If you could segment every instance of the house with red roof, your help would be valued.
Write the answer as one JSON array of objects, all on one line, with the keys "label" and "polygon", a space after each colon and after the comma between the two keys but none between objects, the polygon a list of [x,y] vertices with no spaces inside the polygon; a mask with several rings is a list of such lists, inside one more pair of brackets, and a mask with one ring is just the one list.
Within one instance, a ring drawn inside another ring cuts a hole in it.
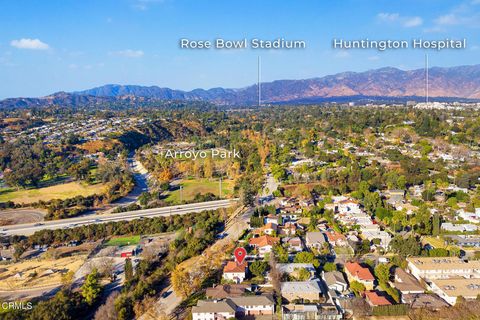
[{"label": "house with red roof", "polygon": [[375,278],[369,269],[369,268],[363,266],[356,262],[346,262],[345,265],[345,272],[347,276],[349,282],[356,281],[361,283],[365,286],[366,290],[373,290]]},{"label": "house with red roof", "polygon": [[264,256],[266,253],[270,253],[271,252],[274,245],[280,242],[280,238],[274,237],[267,235],[263,235],[263,236],[252,238],[249,240],[249,244],[258,250],[260,256]]},{"label": "house with red roof", "polygon": [[365,294],[365,298],[367,302],[368,303],[373,307],[378,306],[391,305],[392,303],[384,296],[378,294],[377,291],[366,291]]},{"label": "house with red roof", "polygon": [[247,268],[248,270],[248,265],[246,261],[245,261],[241,264],[240,264],[235,261],[228,261],[223,270],[223,279],[235,282],[236,284],[243,282],[246,276]]},{"label": "house with red roof", "polygon": [[346,237],[342,234],[333,230],[329,230],[325,232],[327,239],[328,242],[333,246],[345,246],[348,244],[347,241]]}]

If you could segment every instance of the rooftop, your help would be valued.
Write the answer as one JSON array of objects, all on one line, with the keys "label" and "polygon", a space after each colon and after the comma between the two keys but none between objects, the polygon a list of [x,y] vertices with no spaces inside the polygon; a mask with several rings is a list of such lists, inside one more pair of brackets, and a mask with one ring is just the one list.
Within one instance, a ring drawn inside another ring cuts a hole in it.
[{"label": "rooftop", "polygon": [[360,265],[359,263],[355,262],[349,262],[345,263],[346,272],[347,270],[351,275],[356,277],[362,280],[372,281],[376,280],[372,274],[369,269]]},{"label": "rooftop", "polygon": [[321,290],[319,284],[317,280],[313,280],[309,281],[302,281],[282,282],[281,285],[281,289],[282,293],[300,293],[298,292],[307,293],[313,292],[321,294]]},{"label": "rooftop", "polygon": [[421,270],[430,270],[432,269],[439,270],[462,269],[460,270],[471,269],[480,269],[480,261],[476,260],[466,261],[456,257],[408,257],[407,261],[412,264],[417,268]]},{"label": "rooftop", "polygon": [[449,278],[451,279],[446,279],[432,280],[432,284],[433,284],[439,288],[447,295],[451,297],[456,297],[460,296],[467,297],[476,297],[480,292],[480,279],[476,278]]}]

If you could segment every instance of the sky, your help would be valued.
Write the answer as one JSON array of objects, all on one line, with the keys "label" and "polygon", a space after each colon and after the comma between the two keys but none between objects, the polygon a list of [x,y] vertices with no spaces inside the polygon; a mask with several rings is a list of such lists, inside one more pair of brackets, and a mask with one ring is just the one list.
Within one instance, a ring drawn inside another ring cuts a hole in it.
[{"label": "sky", "polygon": [[[328,0],[324,1],[308,0],[115,0],[48,0],[0,0],[0,98],[45,96],[59,91],[76,91],[112,83],[119,84],[154,85],[184,90],[218,87],[240,88],[257,82],[257,57],[262,56],[262,81],[311,78],[347,71],[362,71],[389,66],[405,69],[423,68],[425,52],[429,52],[430,66],[454,66],[480,63],[480,0]],[[439,51],[411,49],[378,51],[374,50],[340,50],[331,48],[333,38],[382,40],[439,39],[467,39],[467,49]],[[208,49],[181,49],[179,43],[182,38],[213,41],[217,38],[237,40],[257,38],[266,40],[280,38],[305,41],[306,49],[284,50],[255,50],[250,48],[233,50]]]}]

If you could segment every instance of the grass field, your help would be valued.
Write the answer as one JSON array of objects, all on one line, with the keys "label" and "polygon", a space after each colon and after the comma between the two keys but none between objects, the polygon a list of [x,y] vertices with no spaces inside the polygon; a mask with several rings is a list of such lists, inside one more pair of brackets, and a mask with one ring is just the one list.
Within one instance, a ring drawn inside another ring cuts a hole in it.
[{"label": "grass field", "polygon": [[120,237],[116,237],[109,240],[106,244],[108,246],[118,246],[135,245],[139,243],[140,241],[140,235],[133,235],[135,236]]},{"label": "grass field", "polygon": [[20,190],[4,188],[0,190],[0,202],[12,201],[16,203],[32,203],[41,200],[46,201],[54,199],[63,199],[72,198],[79,195],[86,196],[103,193],[104,189],[104,184],[87,185],[77,182],[68,182],[70,183],[61,184],[43,188]]},{"label": "grass field", "polygon": [[[180,184],[182,187],[182,200],[187,202],[193,200],[196,194],[199,193],[201,194],[212,193],[219,197],[219,180],[215,179],[194,179],[190,180],[183,180]],[[233,192],[233,180],[222,180],[222,198],[227,198],[231,196]],[[170,203],[180,203],[180,190],[178,189],[169,194],[166,201]]]}]

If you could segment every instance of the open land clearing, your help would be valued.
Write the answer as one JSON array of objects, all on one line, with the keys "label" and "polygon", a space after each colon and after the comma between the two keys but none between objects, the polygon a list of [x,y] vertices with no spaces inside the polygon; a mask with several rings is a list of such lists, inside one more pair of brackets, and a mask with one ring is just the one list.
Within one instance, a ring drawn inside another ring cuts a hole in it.
[{"label": "open land clearing", "polygon": [[[184,180],[180,181],[178,185],[182,187],[182,200],[187,202],[193,200],[196,194],[204,194],[211,193],[219,197],[219,180],[215,179],[204,179],[194,179]],[[231,196],[233,191],[233,180],[222,180],[222,198],[227,198]],[[172,203],[180,203],[180,189],[177,189],[169,194],[166,201]]]},{"label": "open land clearing", "polygon": [[85,261],[87,255],[77,255],[56,259],[35,259],[9,264],[0,265],[0,291],[11,291],[22,290],[28,287],[30,289],[50,287],[61,285],[62,281],[62,275],[70,271],[76,272]]},{"label": "open land clearing", "polygon": [[0,211],[0,225],[4,226],[7,225],[19,224],[28,223],[34,223],[39,222],[44,220],[45,213],[39,209],[14,209],[12,210],[6,210]]},{"label": "open land clearing", "polygon": [[25,204],[37,202],[41,200],[44,201],[48,201],[54,199],[62,199],[72,198],[78,196],[89,196],[95,194],[99,194],[103,193],[105,186],[104,184],[87,185],[79,182],[68,182],[70,183],[61,184],[42,188],[34,189],[17,190],[13,189],[0,189],[0,202],[12,201],[16,203],[20,203]]}]

